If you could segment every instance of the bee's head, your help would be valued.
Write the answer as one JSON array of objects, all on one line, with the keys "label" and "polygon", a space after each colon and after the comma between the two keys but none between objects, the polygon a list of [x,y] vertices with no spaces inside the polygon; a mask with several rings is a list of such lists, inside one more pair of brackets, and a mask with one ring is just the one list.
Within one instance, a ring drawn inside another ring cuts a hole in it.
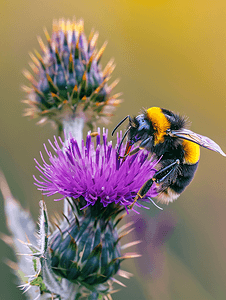
[{"label": "bee's head", "polygon": [[128,140],[129,140],[131,145],[141,140],[143,140],[147,138],[151,133],[152,125],[149,121],[144,114],[141,114],[136,117],[130,120],[129,127],[130,129],[128,133]]}]

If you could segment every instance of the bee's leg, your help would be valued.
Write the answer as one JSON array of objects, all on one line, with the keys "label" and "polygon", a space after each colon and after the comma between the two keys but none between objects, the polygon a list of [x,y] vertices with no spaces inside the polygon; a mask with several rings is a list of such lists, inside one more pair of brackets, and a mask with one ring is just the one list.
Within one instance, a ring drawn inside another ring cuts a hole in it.
[{"label": "bee's leg", "polygon": [[134,149],[125,155],[123,156],[119,156],[119,160],[120,158],[124,160],[127,156],[131,156],[135,154],[144,148],[138,147]]},{"label": "bee's leg", "polygon": [[138,147],[134,149],[130,152],[129,151],[126,155],[122,156],[119,156],[119,158],[123,158],[124,160],[127,156],[131,156],[135,154],[141,150],[143,150],[147,144],[152,138],[153,137],[148,137],[148,138],[144,140],[140,143],[139,147]]},{"label": "bee's leg", "polygon": [[164,178],[167,178],[175,169],[180,163],[179,159],[177,159],[177,160],[165,167],[161,169],[157,172],[155,174],[153,177],[153,179],[156,183],[160,183],[166,179]]},{"label": "bee's leg", "polygon": [[147,138],[140,143],[139,147],[143,148],[141,149],[145,148],[145,147],[152,138],[152,136],[151,136]]},{"label": "bee's leg", "polygon": [[143,198],[149,190],[154,182],[159,183],[160,183],[166,179],[175,169],[180,162],[178,158],[176,161],[161,169],[157,172],[156,172],[152,178],[145,182],[143,186],[141,187],[136,196],[134,199],[133,203],[128,207],[131,209],[132,209],[134,205],[137,201],[139,198]]}]

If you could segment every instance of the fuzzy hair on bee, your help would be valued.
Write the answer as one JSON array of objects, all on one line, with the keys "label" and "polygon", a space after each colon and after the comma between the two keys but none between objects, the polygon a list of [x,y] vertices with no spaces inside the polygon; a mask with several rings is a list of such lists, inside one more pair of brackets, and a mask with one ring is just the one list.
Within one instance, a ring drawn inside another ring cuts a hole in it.
[{"label": "fuzzy hair on bee", "polygon": [[[135,117],[126,116],[112,131],[112,135],[125,120],[129,118],[129,125],[118,147],[118,154],[119,158],[126,159],[127,155],[132,155],[143,149],[147,150],[159,160],[156,174],[151,178],[141,187],[136,196],[133,203],[130,207],[131,209],[136,201],[144,197],[154,182],[156,183],[158,190],[157,202],[168,204],[178,198],[179,196],[191,182],[197,169],[200,157],[200,146],[219,153],[224,156],[226,155],[221,149],[219,145],[209,138],[195,133],[189,129],[190,125],[188,118],[175,113],[169,110],[157,107],[152,107],[142,111],[142,113]],[[125,153],[122,157],[119,155],[121,146],[127,135],[128,139]],[[133,144],[139,145],[131,151]]]}]

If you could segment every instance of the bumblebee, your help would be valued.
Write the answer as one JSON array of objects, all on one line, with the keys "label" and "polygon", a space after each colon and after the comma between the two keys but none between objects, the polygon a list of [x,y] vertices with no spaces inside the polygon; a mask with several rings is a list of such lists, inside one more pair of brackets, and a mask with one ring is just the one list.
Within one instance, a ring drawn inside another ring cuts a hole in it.
[{"label": "bumblebee", "polygon": [[[130,207],[131,209],[139,198],[143,198],[151,187],[155,181],[159,193],[157,197],[159,202],[167,204],[178,198],[179,196],[191,182],[197,169],[200,157],[200,146],[219,153],[224,156],[226,155],[222,150],[219,145],[209,138],[195,133],[188,129],[189,125],[187,118],[183,117],[168,110],[157,107],[151,107],[136,117],[132,118],[128,115],[116,126],[112,132],[112,136],[117,129],[127,118],[129,121],[129,125],[120,143],[117,151],[118,155],[122,144],[127,135],[128,139],[124,156],[118,158],[125,159],[127,155],[132,155],[136,153],[140,150],[145,149],[155,156],[159,161],[155,175],[151,178],[141,187],[136,196],[133,203]],[[139,141],[139,146],[130,152],[132,146]]]}]

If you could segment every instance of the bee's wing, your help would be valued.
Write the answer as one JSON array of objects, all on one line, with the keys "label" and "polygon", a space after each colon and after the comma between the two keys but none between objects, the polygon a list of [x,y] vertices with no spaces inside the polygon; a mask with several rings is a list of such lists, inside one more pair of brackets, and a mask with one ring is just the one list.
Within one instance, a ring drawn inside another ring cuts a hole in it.
[{"label": "bee's wing", "polygon": [[219,153],[224,156],[226,156],[226,155],[222,150],[219,145],[209,138],[205,136],[200,135],[195,133],[190,130],[186,129],[183,129],[179,130],[172,130],[170,134],[172,136],[176,136],[180,138],[188,140],[208,149]]}]

